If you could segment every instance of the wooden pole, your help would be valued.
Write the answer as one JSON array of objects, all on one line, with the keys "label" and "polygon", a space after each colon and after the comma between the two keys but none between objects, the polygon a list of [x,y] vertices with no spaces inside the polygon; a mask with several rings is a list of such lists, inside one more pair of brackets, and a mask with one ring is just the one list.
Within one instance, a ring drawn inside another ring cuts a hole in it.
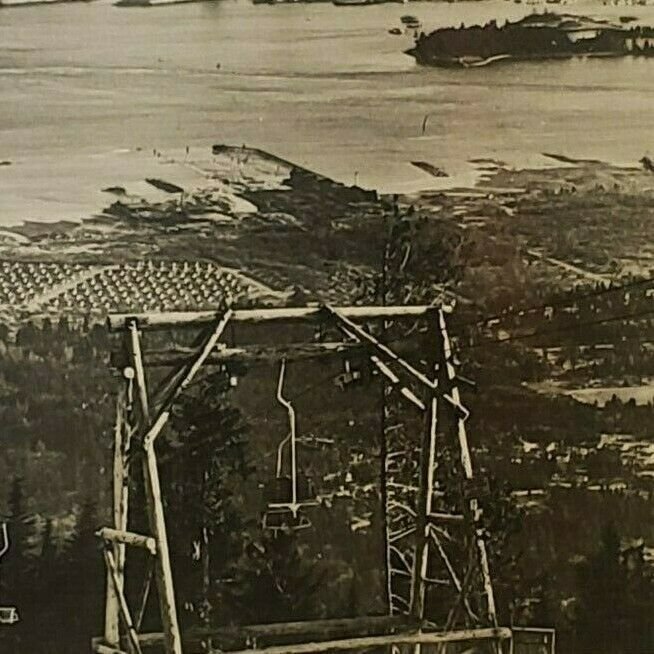
[{"label": "wooden pole", "polygon": [[[153,399],[155,406],[161,406],[162,401],[167,397],[170,390],[177,382],[181,370],[200,354],[201,348],[211,331],[203,328],[195,337],[189,346],[181,349],[189,351],[190,355],[186,357],[181,361],[174,361],[173,365],[176,369],[168,372],[165,376],[150,393]],[[117,367],[123,365],[119,352],[113,352],[111,360],[114,365],[114,357]],[[150,365],[147,356],[147,350],[141,353],[143,359],[144,365]]]},{"label": "wooden pole", "polygon": [[[393,392],[393,386],[386,383],[382,379],[380,399],[380,445],[379,462],[381,523],[383,538],[384,588],[385,593],[384,602],[390,616],[394,615],[394,608],[392,600],[393,592],[393,578],[392,553],[390,539],[389,508],[389,492],[388,485],[389,469],[391,461],[389,457],[388,434],[390,411],[389,401]],[[383,219],[386,233],[384,244],[382,249],[380,266],[381,274],[379,289],[379,301],[381,306],[388,306],[388,283],[391,246],[390,230],[384,213]],[[393,323],[389,320],[383,320],[381,324],[381,339],[385,341],[388,331]]]},{"label": "wooden pole", "polygon": [[164,512],[156,456],[154,449],[154,443],[150,442],[145,446],[145,456],[143,460],[143,470],[146,489],[149,523],[157,545],[157,554],[155,558],[155,571],[164,635],[164,647],[166,654],[182,654],[182,645],[177,613]]},{"label": "wooden pole", "polygon": [[434,389],[436,384],[390,348],[381,342],[361,327],[349,319],[346,314],[334,308],[327,307],[327,310],[340,322],[339,327],[344,333],[354,339],[368,343],[383,356],[395,362],[413,377],[424,385],[429,389]]},{"label": "wooden pole", "polygon": [[436,531],[433,527],[430,530],[430,535],[437,548],[441,558],[443,561],[454,586],[459,594],[463,597],[463,603],[469,616],[476,622],[480,620],[474,613],[467,597],[464,596],[464,588],[446,552]]},{"label": "wooden pole", "polygon": [[139,398],[142,420],[144,425],[148,425],[150,421],[149,399],[148,398],[146,378],[141,351],[140,333],[138,325],[135,320],[131,320],[128,325],[129,341],[129,349],[131,356],[134,371],[137,390]]},{"label": "wooden pole", "polygon": [[[164,649],[167,654],[182,654],[182,646],[174,593],[174,588],[165,520],[156,456],[153,439],[143,439],[143,476],[145,488],[147,510],[151,533],[156,542],[155,573],[159,599],[164,638]],[[132,364],[136,374],[137,389],[144,415],[145,425],[149,424],[149,404],[145,376],[143,372],[143,362],[141,357],[140,338],[135,322],[131,322],[128,328],[130,333]]]},{"label": "wooden pole", "polygon": [[196,358],[181,369],[175,379],[167,397],[163,399],[162,404],[154,421],[143,438],[144,446],[153,443],[169,419],[171,408],[174,402],[189,385],[215,347],[223,333],[232,315],[232,310],[227,310],[203,345]]},{"label": "wooden pole", "polygon": [[[477,498],[469,499],[469,508],[474,528],[475,540],[478,553],[479,561],[487,603],[487,616],[491,625],[497,626],[497,617],[494,593],[489,566],[488,557],[481,519],[481,512]],[[450,395],[454,404],[461,405],[459,390],[456,381],[456,374],[452,361],[452,350],[444,313],[439,310],[439,325],[442,339],[443,353],[442,364],[444,368],[444,372],[450,386]],[[473,479],[473,466],[466,433],[465,421],[459,413],[457,417],[457,433],[460,451],[461,463],[466,481]]]},{"label": "wooden pole", "polygon": [[[200,626],[193,630],[193,638],[212,639],[214,647],[226,652],[248,646],[254,642],[264,647],[279,642],[287,642],[300,639],[304,642],[316,639],[331,640],[367,636],[387,635],[397,633],[404,633],[417,627],[405,616],[385,616],[367,616],[352,618],[325,619],[263,624],[256,624],[208,628]],[[143,647],[158,647],[163,641],[163,633],[146,633],[138,636]]]},{"label": "wooden pole", "polygon": [[154,561],[151,559],[148,563],[146,576],[143,582],[140,598],[141,596],[138,612],[136,616],[136,626],[137,630],[141,629],[146,610],[154,573]]},{"label": "wooden pole", "polygon": [[[205,365],[221,365],[240,362],[246,363],[262,361],[271,362],[278,362],[284,359],[288,361],[293,360],[318,358],[328,355],[349,353],[366,349],[365,345],[359,343],[339,342],[325,342],[323,343],[297,343],[267,346],[259,345],[252,345],[241,347],[218,347],[205,359]],[[142,351],[143,363],[149,367],[156,367],[179,366],[186,364],[199,354],[200,349],[191,347],[176,347],[159,350]],[[121,368],[123,363],[120,351],[112,352],[112,365]]]},{"label": "wooden pole", "polygon": [[104,527],[95,534],[106,541],[119,544],[133,546],[143,548],[149,551],[152,555],[156,555],[156,545],[155,540],[151,537],[122,530],[108,528]]},{"label": "wooden pole", "polygon": [[108,646],[98,642],[93,644],[92,649],[95,654],[127,654],[123,650],[110,646]]},{"label": "wooden pole", "polygon": [[[461,605],[465,603],[469,589],[473,583],[475,573],[476,569],[474,552],[476,548],[476,544],[473,540],[468,550],[468,563],[465,572],[462,584],[462,590],[458,594],[454,604],[450,607],[445,626],[445,631],[451,631],[454,625]],[[443,654],[447,645],[445,644],[440,644],[437,649],[437,654]],[[497,650],[501,647],[497,642]],[[499,651],[497,654],[501,654]]]},{"label": "wooden pole", "polygon": [[[190,312],[141,313],[130,314],[118,313],[109,315],[107,319],[109,331],[119,331],[135,320],[141,330],[176,328],[191,328],[213,323],[222,316],[220,311],[196,311]],[[273,321],[292,321],[321,320],[324,314],[324,308],[320,306],[307,306],[294,308],[270,308],[235,310],[232,319],[238,323],[261,323]],[[333,308],[347,318],[366,320],[381,319],[397,319],[423,316],[435,308],[431,305],[399,305],[397,306],[346,306]],[[451,308],[443,307],[443,311],[450,312]]]},{"label": "wooden pole", "polygon": [[411,614],[414,619],[422,621],[425,615],[426,583],[430,550],[429,544],[430,516],[432,512],[437,421],[437,399],[435,394],[431,400],[427,418],[426,432],[421,449],[420,472],[421,479],[420,490],[417,503],[416,530],[416,537],[417,541],[415,554],[411,593]]},{"label": "wooden pole", "polygon": [[433,645],[444,643],[471,642],[483,640],[507,640],[511,638],[511,629],[494,627],[492,628],[473,629],[445,632],[412,632],[399,634],[324,641],[267,647],[259,649],[249,649],[237,651],[229,654],[317,654],[329,652],[335,650],[351,650],[372,648],[388,645],[414,645],[418,644]]},{"label": "wooden pole", "polygon": [[[114,430],[113,478],[113,525],[118,529],[122,528],[124,520],[127,514],[127,488],[125,484],[125,460],[123,456],[123,438],[125,430],[126,389],[122,386],[118,392]],[[105,620],[104,639],[106,644],[117,648],[120,644],[120,624],[118,598],[114,586],[111,571],[107,567],[107,578],[105,608]],[[122,587],[124,581],[124,547],[117,544],[114,547],[114,556],[116,560],[118,580]]]},{"label": "wooden pole", "polygon": [[118,577],[116,563],[112,553],[109,548],[105,547],[104,552],[106,566],[110,573],[114,588],[117,597],[121,615],[127,631],[131,649],[137,654],[142,654],[141,646],[131,616],[127,602],[125,597],[123,588]]},{"label": "wooden pole", "polygon": [[[400,379],[389,367],[380,360],[377,356],[374,355],[370,357],[372,362],[380,372],[383,375],[396,387],[400,384]],[[422,411],[426,411],[426,406],[407,386],[399,386],[400,393],[418,408]]]},{"label": "wooden pole", "polygon": [[[420,478],[416,517],[416,543],[410,601],[410,609],[412,617],[416,620],[421,622],[425,619],[426,596],[426,590],[430,549],[430,516],[433,512],[433,497],[435,478],[436,452],[436,444],[438,421],[438,403],[435,380],[431,384],[432,389],[426,401],[428,405],[428,410],[420,454]],[[435,376],[437,371],[437,357],[434,353],[430,357]],[[430,327],[437,327],[437,323],[430,319]],[[420,644],[416,644],[416,650],[419,650]]]}]

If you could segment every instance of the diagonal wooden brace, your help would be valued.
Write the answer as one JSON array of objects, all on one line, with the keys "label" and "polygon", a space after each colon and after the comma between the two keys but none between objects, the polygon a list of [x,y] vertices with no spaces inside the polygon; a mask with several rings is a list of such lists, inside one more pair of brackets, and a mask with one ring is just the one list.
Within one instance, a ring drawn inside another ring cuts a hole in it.
[{"label": "diagonal wooden brace", "polygon": [[179,379],[162,404],[156,417],[143,438],[143,445],[145,449],[154,442],[169,419],[171,408],[174,402],[189,385],[213,350],[221,337],[233,313],[230,308],[225,313],[202,347],[197,357],[180,370]]},{"label": "diagonal wooden brace", "polygon": [[129,639],[132,650],[137,654],[143,654],[136,630],[133,623],[123,588],[119,581],[115,559],[110,548],[105,547],[104,552],[105,562],[114,586],[114,590],[118,598],[120,611]]},{"label": "diagonal wooden brace", "polygon": [[338,310],[327,305],[324,307],[337,321],[339,329],[348,336],[358,341],[364,341],[368,343],[382,356],[393,361],[399,365],[415,379],[432,391],[436,390],[437,381],[432,380],[399,355],[386,345],[381,342]]}]

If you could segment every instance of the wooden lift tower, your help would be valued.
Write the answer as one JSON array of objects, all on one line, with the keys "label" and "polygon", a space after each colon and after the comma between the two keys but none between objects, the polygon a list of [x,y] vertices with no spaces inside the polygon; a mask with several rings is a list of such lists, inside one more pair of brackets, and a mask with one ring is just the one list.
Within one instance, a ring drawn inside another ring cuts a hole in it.
[{"label": "wooden lift tower", "polygon": [[[243,627],[239,631],[251,646],[237,654],[297,654],[382,647],[404,652],[430,647],[439,654],[458,651],[461,643],[476,642],[482,651],[500,654],[513,633],[498,623],[485,534],[477,495],[484,487],[475,481],[466,428],[467,411],[462,403],[447,324],[448,307],[424,306],[318,306],[145,314],[112,314],[108,320],[109,330],[122,333],[128,360],[121,367],[123,382],[118,394],[114,435],[113,482],[113,524],[97,532],[103,541],[107,578],[104,635],[93,640],[93,651],[99,654],[139,654],[154,645],[168,654],[191,654],[180,632],[157,458],[156,440],[168,422],[172,406],[203,368],[240,360],[311,357],[361,348],[386,384],[385,397],[394,396],[424,417],[422,433],[409,434],[404,426],[397,438],[389,430],[382,495],[385,499],[386,525],[388,615]],[[343,338],[335,342],[307,342],[268,348],[261,346],[225,347],[221,341],[229,324],[315,323],[336,330]],[[426,325],[429,345],[414,364],[375,335],[379,321],[421,320]],[[125,591],[127,548],[145,549],[152,564],[137,607],[129,607]],[[141,337],[145,331],[193,329],[200,333],[192,348],[145,352]],[[139,478],[144,485],[149,527],[147,535],[130,531],[130,482],[137,461],[143,467]],[[140,633],[152,578],[156,584],[162,631],[152,634]],[[149,388],[147,370],[151,365],[172,368],[156,390]],[[256,646],[257,638],[293,637],[295,644]],[[448,490],[454,474],[457,490],[454,495]],[[432,605],[447,602],[446,610],[435,611]],[[216,641],[225,630],[216,630]]]}]

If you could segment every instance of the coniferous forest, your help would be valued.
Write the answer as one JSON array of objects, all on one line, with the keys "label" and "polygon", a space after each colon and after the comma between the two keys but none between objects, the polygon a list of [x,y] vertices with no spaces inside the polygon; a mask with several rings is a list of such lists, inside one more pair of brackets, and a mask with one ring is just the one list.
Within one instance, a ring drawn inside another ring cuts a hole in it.
[{"label": "coniferous forest", "polygon": [[[180,613],[184,628],[383,613],[380,517],[376,489],[351,493],[315,510],[312,529],[274,537],[262,528],[263,488],[274,472],[275,448],[286,428],[284,414],[274,402],[275,365],[237,371],[240,383],[235,389],[230,381],[235,371],[219,371],[202,378],[177,405],[160,456]],[[90,638],[103,630],[104,573],[97,528],[108,523],[113,402],[118,381],[107,363],[111,342],[103,326],[62,321],[23,325],[13,336],[5,328],[0,347],[0,410],[5,444],[1,455],[3,512],[9,526],[12,547],[1,563],[0,604],[19,608],[20,623],[0,628],[3,651],[33,653],[88,652]],[[571,442],[589,442],[601,425],[632,420],[628,405],[618,412],[615,401],[600,414],[576,403],[533,395],[507,418],[493,403],[509,402],[511,398],[480,392],[469,401],[476,412],[476,463],[491,480],[493,495],[484,512],[492,538],[495,583],[504,623],[557,626],[561,652],[592,654],[599,632],[611,653],[651,653],[654,587],[640,538],[653,524],[651,495],[616,490],[597,493],[584,488],[552,488],[535,509],[521,508],[511,491],[529,486],[542,491],[558,463],[554,461],[510,463],[515,428],[529,429],[528,413],[537,414],[539,429],[561,430],[572,421],[578,428],[565,437]],[[304,455],[305,465],[318,477],[340,485],[328,472],[351,470],[357,489],[375,483],[376,464],[370,460],[349,468],[353,445],[373,455],[377,429],[373,383],[353,391],[346,400],[330,379],[338,374],[338,364],[306,364],[291,377],[303,429],[330,442]],[[591,473],[604,476],[614,463],[598,449]],[[157,628],[153,601],[145,615],[144,628]],[[640,419],[650,417],[652,409],[644,407]],[[369,527],[354,527],[363,515]],[[131,562],[136,579],[140,562]],[[322,408],[330,419],[317,417]]]},{"label": "coniferous forest", "polygon": [[[652,556],[654,529],[651,477],[643,473],[642,453],[650,448],[654,403],[620,399],[618,380],[635,384],[647,379],[651,322],[618,324],[616,316],[645,316],[651,301],[647,293],[582,287],[564,291],[549,283],[531,283],[514,241],[504,232],[460,242],[408,209],[404,220],[395,206],[395,234],[388,238],[386,279],[358,280],[348,297],[351,302],[432,302],[435,288],[454,276],[465,276],[460,295],[481,298],[478,303],[462,303],[451,318],[465,404],[471,412],[467,423],[476,473],[489,482],[482,506],[501,625],[557,627],[558,654],[597,654],[597,642],[606,643],[606,654],[650,654],[654,650]],[[202,627],[385,614],[384,550],[380,493],[380,382],[364,358],[352,361],[361,373],[361,383],[345,389],[336,383],[343,371],[343,361],[337,357],[289,363],[286,392],[296,408],[302,440],[301,467],[314,480],[323,499],[310,513],[311,528],[276,535],[263,527],[267,496],[277,468],[277,449],[289,431],[286,413],[275,398],[279,369],[277,361],[215,369],[197,378],[173,407],[170,425],[157,444],[180,621],[186,633],[202,634]],[[97,320],[61,317],[0,324],[0,511],[9,528],[11,547],[0,563],[0,606],[17,607],[21,621],[0,627],[0,650],[20,654],[87,652],[92,637],[102,634],[105,574],[97,528],[111,524],[111,472],[116,393],[123,380],[110,355],[121,343]],[[607,402],[582,402],[566,392],[543,392],[551,378],[588,387],[598,377],[617,386]],[[139,597],[146,562],[135,556],[129,560],[127,593],[132,602]],[[189,346],[189,335],[167,332],[147,335],[146,347]],[[147,534],[144,500],[135,486],[131,501],[134,532]],[[143,614],[142,631],[159,630],[156,602],[151,600]],[[541,307],[539,314],[502,310],[526,299]],[[415,329],[418,350],[427,351],[430,337]],[[421,429],[418,415],[407,414],[408,429]],[[267,343],[293,339],[294,333],[272,334]],[[382,235],[375,233],[375,254],[385,249]],[[288,302],[301,305],[307,299],[299,290]],[[500,327],[486,327],[487,317],[498,314]],[[241,345],[239,333],[227,337],[229,346]],[[148,380],[155,384],[164,373],[158,371]]]}]

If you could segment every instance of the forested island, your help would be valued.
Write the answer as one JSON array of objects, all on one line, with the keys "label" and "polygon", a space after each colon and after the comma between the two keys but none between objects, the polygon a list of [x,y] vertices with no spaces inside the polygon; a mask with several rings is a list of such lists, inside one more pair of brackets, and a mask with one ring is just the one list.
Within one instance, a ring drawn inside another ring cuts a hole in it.
[{"label": "forested island", "polygon": [[521,60],[567,58],[578,56],[654,56],[654,29],[642,26],[626,27],[606,21],[575,15],[546,12],[542,14],[531,14],[515,22],[508,22],[501,26],[494,20],[482,26],[478,26],[438,29],[428,34],[422,33],[417,37],[414,47],[407,51],[421,65],[445,67],[471,67],[482,66],[505,60]]}]

